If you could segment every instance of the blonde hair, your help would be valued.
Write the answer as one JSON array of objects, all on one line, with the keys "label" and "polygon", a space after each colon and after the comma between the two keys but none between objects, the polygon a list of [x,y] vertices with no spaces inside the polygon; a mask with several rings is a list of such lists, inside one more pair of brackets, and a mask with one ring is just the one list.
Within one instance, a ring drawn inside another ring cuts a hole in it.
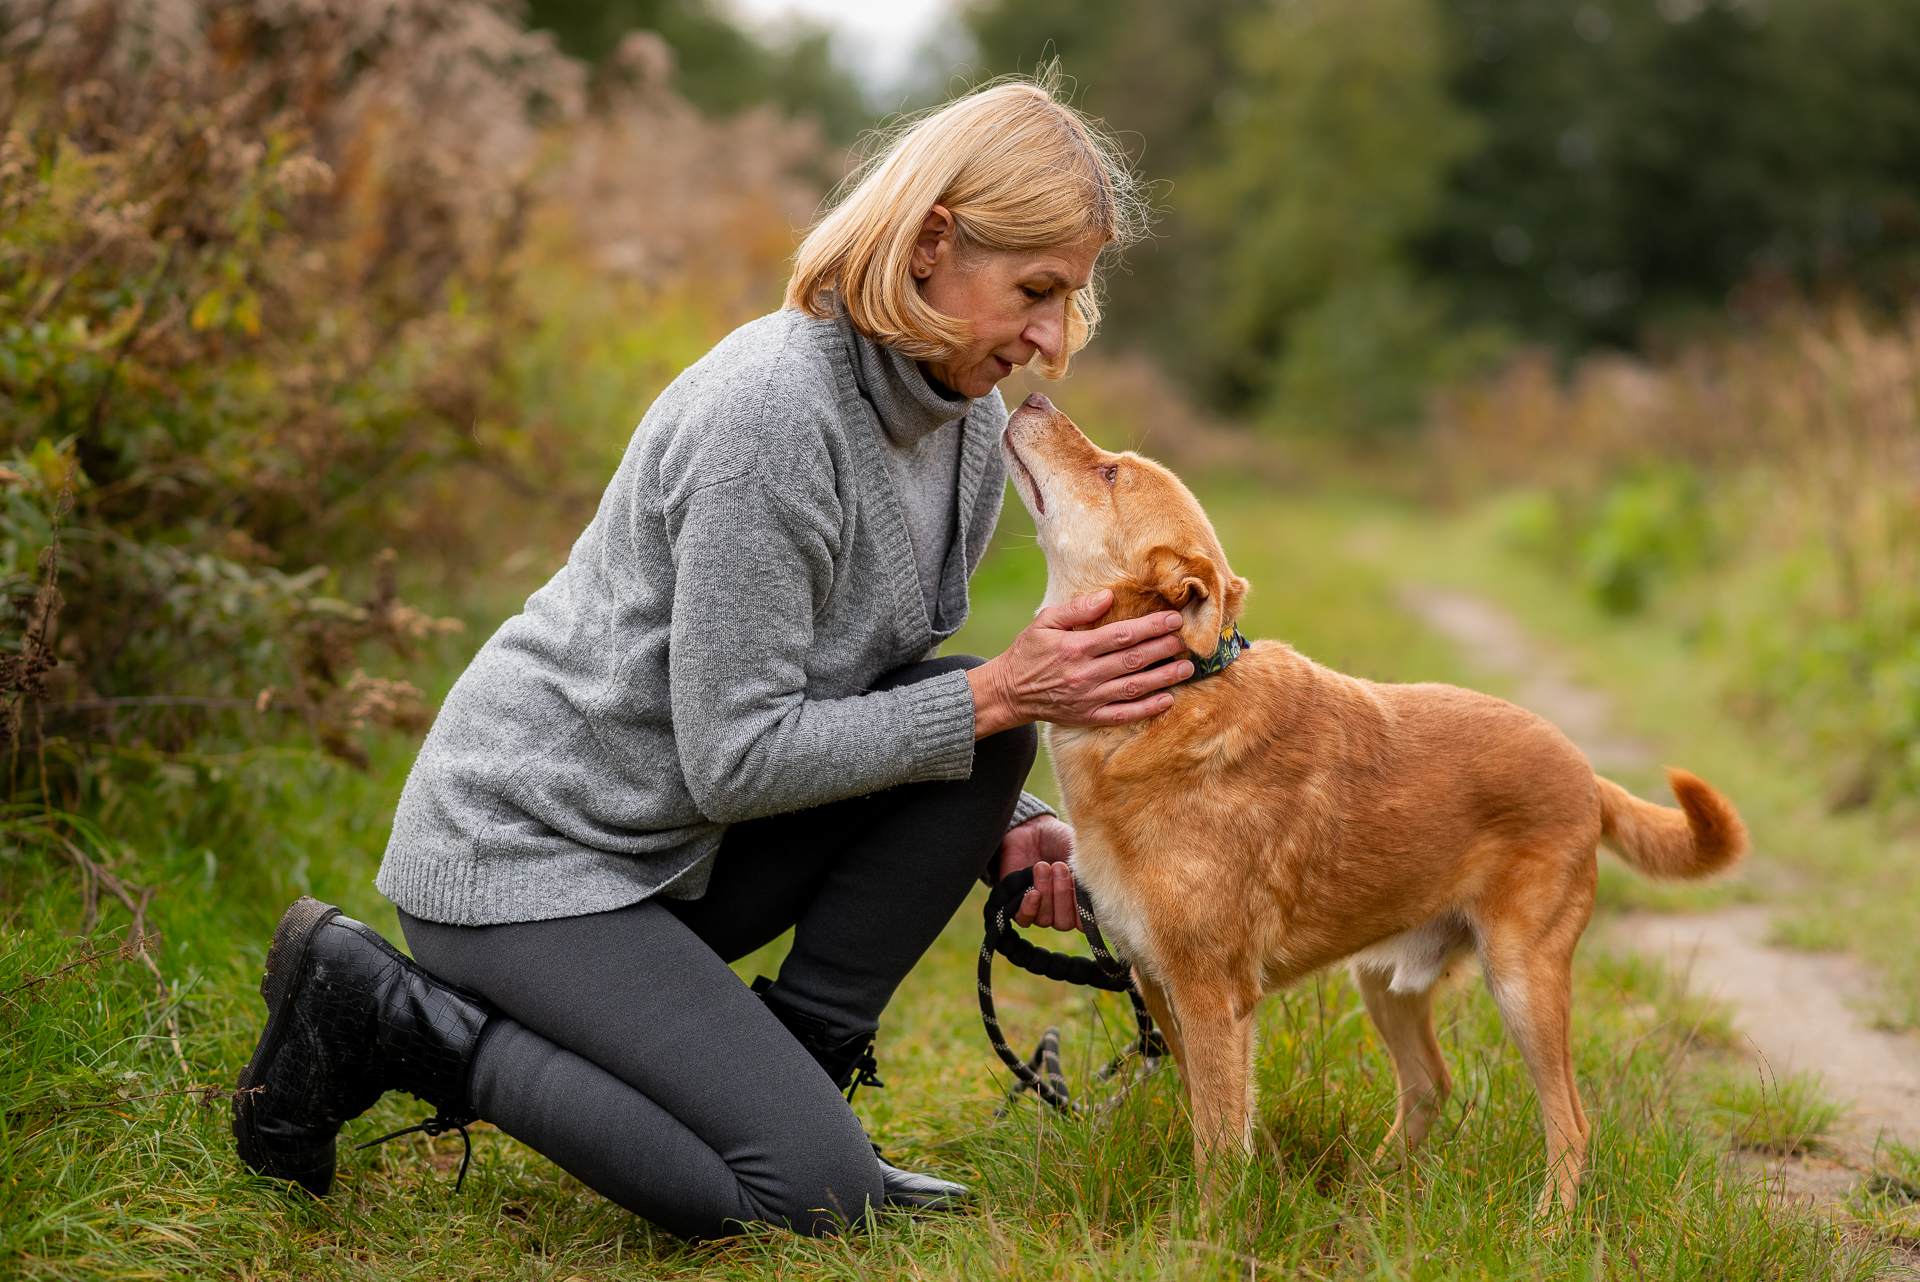
[{"label": "blonde hair", "polygon": [[[1094,234],[1106,241],[1101,251],[1131,243],[1145,232],[1148,208],[1123,151],[1095,123],[1061,100],[1057,62],[1034,79],[1000,79],[903,125],[843,184],[844,197],[809,231],[797,253],[784,304],[819,317],[843,307],[853,325],[870,338],[918,360],[941,360],[964,347],[972,339],[972,326],[925,303],[911,277],[911,258],[923,221],[934,204],[945,206],[955,220],[955,250],[1029,253],[1074,244]],[[1065,343],[1054,361],[1040,360],[1039,369],[1049,379],[1064,375],[1070,357],[1089,341],[1099,316],[1097,282],[1067,299]]]}]

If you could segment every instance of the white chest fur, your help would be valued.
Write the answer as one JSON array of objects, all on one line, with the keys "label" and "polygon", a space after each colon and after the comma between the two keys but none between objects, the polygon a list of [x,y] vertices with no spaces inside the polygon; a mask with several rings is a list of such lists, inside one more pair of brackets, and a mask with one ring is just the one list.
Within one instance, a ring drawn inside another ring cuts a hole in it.
[{"label": "white chest fur", "polygon": [[1158,978],[1162,976],[1153,949],[1154,939],[1143,903],[1130,891],[1123,873],[1123,862],[1112,848],[1101,821],[1076,803],[1074,777],[1079,767],[1075,759],[1085,754],[1104,755],[1106,749],[1094,734],[1048,726],[1046,730],[1049,752],[1058,767],[1067,817],[1076,827],[1073,867],[1077,883],[1084,886],[1092,902],[1101,932],[1111,950]]},{"label": "white chest fur", "polygon": [[1101,932],[1110,949],[1157,978],[1161,975],[1153,954],[1152,937],[1146,913],[1129,890],[1110,849],[1096,836],[1077,836],[1075,852],[1072,863],[1076,879],[1086,889],[1093,904]]}]

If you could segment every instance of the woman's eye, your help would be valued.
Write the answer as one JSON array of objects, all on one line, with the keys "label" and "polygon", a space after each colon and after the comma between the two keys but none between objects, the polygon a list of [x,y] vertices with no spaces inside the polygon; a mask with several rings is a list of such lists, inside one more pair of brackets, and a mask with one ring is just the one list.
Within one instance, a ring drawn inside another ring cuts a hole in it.
[{"label": "woman's eye", "polygon": [[1117,476],[1117,466],[1105,466],[1100,469],[1101,473],[1108,484],[1111,485],[1115,483]]},{"label": "woman's eye", "polygon": [[1022,287],[1024,293],[1030,301],[1043,301],[1048,295],[1048,291],[1042,290],[1037,290],[1031,287]]}]

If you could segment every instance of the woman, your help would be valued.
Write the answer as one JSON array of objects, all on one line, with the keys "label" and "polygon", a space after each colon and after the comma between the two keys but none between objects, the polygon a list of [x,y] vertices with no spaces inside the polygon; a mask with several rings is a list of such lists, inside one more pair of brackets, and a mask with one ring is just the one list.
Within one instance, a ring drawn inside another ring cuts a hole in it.
[{"label": "woman", "polygon": [[[712,1236],[753,1221],[824,1233],[881,1205],[949,1206],[965,1188],[891,1167],[869,1143],[842,1093],[874,1079],[871,1044],[886,1002],[983,873],[1036,869],[1020,922],[1074,928],[1070,829],[1021,787],[1035,754],[1034,721],[1110,725],[1157,714],[1189,673],[1174,614],[1097,628],[1105,596],[1047,609],[997,658],[930,657],[966,618],[968,578],[984,552],[1003,498],[1001,379],[1031,361],[1055,377],[1091,333],[1096,259],[1138,233],[1141,210],[1118,152],[1041,85],[1007,82],[949,104],[902,135],[801,245],[784,310],[742,327],[679,377],[651,407],[567,566],[486,644],[450,693],[407,781],[377,885],[395,904],[417,965],[332,908],[303,898],[279,924],[262,986],[270,1019],[235,1100],[237,1147],[254,1170],[328,1190],[338,1129],[390,1088],[411,1092],[440,1110],[430,1129],[486,1118],[633,1212],[684,1236]],[[776,980],[747,989],[726,966],[793,927],[795,942]]]}]

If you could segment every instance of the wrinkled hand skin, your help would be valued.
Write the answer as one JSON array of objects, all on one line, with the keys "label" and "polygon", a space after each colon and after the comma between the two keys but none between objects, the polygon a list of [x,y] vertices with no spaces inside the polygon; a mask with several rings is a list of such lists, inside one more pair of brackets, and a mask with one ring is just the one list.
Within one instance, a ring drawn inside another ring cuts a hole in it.
[{"label": "wrinkled hand skin", "polygon": [[1069,863],[1073,849],[1073,829],[1051,815],[1042,815],[1010,830],[1004,837],[999,852],[999,879],[1030,866],[1034,871],[1035,887],[1026,894],[1015,916],[1015,924],[1024,927],[1036,924],[1065,932],[1079,930],[1074,880]]},{"label": "wrinkled hand skin", "polygon": [[976,706],[976,738],[1035,721],[1080,728],[1119,725],[1160,714],[1173,705],[1167,688],[1193,675],[1192,662],[1160,663],[1187,650],[1179,634],[1183,621],[1178,613],[1169,612],[1092,627],[1112,607],[1113,593],[1104,590],[1040,611],[1033,624],[1019,633],[1005,652],[967,674]]}]

